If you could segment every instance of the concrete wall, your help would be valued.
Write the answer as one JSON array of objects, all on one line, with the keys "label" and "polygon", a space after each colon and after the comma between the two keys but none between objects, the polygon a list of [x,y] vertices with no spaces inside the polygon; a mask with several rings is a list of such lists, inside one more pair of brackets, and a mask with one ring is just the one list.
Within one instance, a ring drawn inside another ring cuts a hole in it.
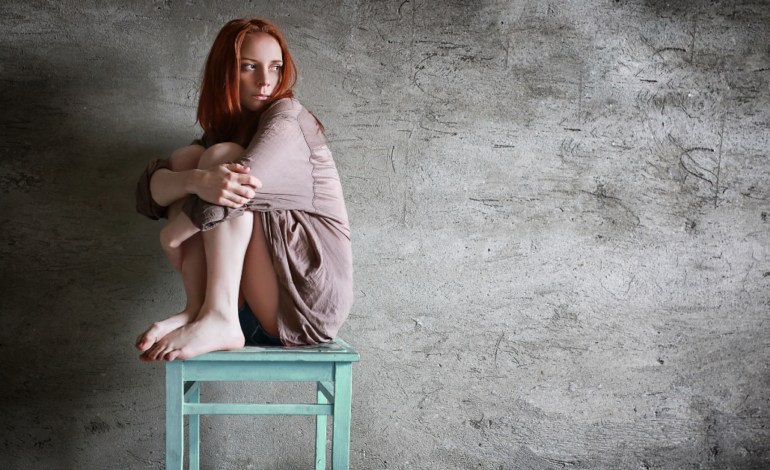
[{"label": "concrete wall", "polygon": [[[183,308],[181,280],[165,260],[156,238],[161,225],[134,214],[133,187],[146,161],[186,144],[199,132],[193,124],[198,76],[216,32],[229,19],[256,14],[276,22],[284,31],[300,69],[299,98],[324,122],[344,187],[353,233],[357,302],[340,335],[360,350],[362,361],[354,369],[352,469],[763,468],[770,466],[770,161],[770,4],[761,0],[691,1],[430,1],[423,0],[268,2],[194,0],[79,2],[5,0],[0,7],[0,384],[0,467],[12,469],[162,469],[164,442],[164,366],[140,364],[132,341],[148,324]],[[302,469],[311,467],[311,418],[217,418],[203,419],[203,468],[232,469]],[[230,385],[205,387],[204,394],[216,400],[314,398],[311,387]]]}]

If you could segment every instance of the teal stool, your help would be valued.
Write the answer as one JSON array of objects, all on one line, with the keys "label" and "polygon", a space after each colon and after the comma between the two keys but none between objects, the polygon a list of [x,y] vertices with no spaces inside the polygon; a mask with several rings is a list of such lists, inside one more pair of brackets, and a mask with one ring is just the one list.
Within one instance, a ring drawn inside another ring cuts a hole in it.
[{"label": "teal stool", "polygon": [[[333,416],[332,465],[333,470],[349,469],[349,454],[352,378],[352,363],[359,360],[358,352],[339,338],[329,343],[303,347],[247,347],[231,351],[212,352],[186,360],[171,361],[166,364],[166,470],[181,470],[183,466],[184,415],[189,415],[189,469],[199,469],[200,429],[199,415],[206,414],[241,415],[316,415],[316,437],[315,470],[325,470],[326,446],[326,416]],[[246,404],[200,403],[200,384],[205,381],[317,381],[317,404]]]}]

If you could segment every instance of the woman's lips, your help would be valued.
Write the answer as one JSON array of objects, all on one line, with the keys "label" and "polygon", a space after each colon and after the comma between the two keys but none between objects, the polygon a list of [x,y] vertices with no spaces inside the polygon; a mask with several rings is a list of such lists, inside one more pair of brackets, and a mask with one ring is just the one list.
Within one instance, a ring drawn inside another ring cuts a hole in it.
[{"label": "woman's lips", "polygon": [[256,94],[258,95],[253,95],[254,98],[258,100],[265,100],[269,99],[269,95],[263,94]]}]

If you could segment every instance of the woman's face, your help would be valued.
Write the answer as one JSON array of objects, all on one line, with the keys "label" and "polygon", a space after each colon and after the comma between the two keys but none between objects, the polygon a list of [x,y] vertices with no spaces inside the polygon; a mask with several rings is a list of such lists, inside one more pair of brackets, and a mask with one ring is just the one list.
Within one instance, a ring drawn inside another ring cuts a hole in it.
[{"label": "woman's face", "polygon": [[240,106],[251,111],[259,111],[263,109],[279,83],[283,61],[281,48],[277,40],[269,34],[260,32],[246,35],[243,41],[240,52],[239,84],[240,88]]}]

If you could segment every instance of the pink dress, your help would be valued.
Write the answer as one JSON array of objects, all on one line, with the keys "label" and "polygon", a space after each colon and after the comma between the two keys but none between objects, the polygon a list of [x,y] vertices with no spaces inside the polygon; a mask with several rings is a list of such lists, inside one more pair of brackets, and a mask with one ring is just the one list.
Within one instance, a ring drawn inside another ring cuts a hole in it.
[{"label": "pink dress", "polygon": [[[297,100],[286,98],[276,102],[263,112],[257,131],[245,153],[237,162],[247,166],[263,185],[246,205],[236,210],[206,202],[192,194],[184,203],[183,210],[195,225],[205,231],[230,218],[239,216],[246,210],[260,213],[280,290],[278,322],[279,336],[285,345],[313,344],[332,340],[349,313],[353,299],[352,256],[349,225],[339,178],[332,156],[316,120]],[[149,189],[150,178],[157,169],[170,167],[166,160],[152,160],[142,175],[137,188],[137,212],[157,220],[165,215],[165,209],[153,201]]]}]

